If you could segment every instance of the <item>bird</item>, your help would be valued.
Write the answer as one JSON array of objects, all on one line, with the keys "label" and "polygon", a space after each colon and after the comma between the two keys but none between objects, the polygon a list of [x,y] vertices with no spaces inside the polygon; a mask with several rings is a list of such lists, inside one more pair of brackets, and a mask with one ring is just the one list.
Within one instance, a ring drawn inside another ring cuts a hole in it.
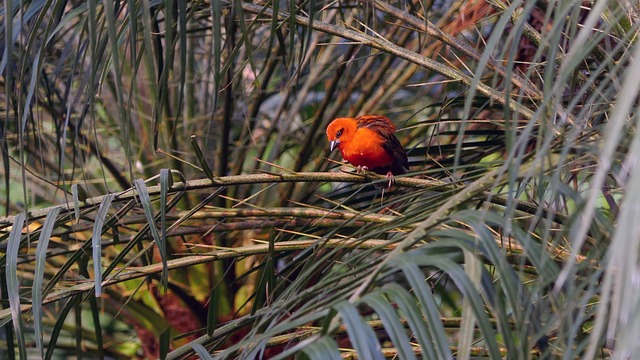
[{"label": "bird", "polygon": [[365,115],[354,118],[336,118],[327,127],[326,134],[330,144],[330,152],[337,146],[340,151],[343,159],[356,166],[359,172],[369,170],[382,175],[386,175],[389,179],[389,188],[393,182],[393,176],[404,174],[409,170],[407,154],[395,135],[396,127],[387,116],[377,115]]}]

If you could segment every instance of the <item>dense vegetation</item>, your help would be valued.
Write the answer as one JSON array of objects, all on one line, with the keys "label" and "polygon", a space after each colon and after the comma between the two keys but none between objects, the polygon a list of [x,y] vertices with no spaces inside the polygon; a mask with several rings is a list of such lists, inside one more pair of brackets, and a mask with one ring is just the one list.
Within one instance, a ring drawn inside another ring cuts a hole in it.
[{"label": "dense vegetation", "polygon": [[[3,3],[1,11],[1,196],[5,217],[0,218],[0,358],[53,357],[243,358],[493,358],[631,358],[639,351],[640,291],[638,260],[640,245],[640,138],[636,131],[640,65],[639,10],[635,2],[609,1],[313,1],[40,1]],[[397,135],[408,154],[411,172],[396,178],[396,185],[383,194],[377,184],[386,184],[385,177],[358,173],[330,150],[323,130],[333,118],[384,113],[399,127]]]}]

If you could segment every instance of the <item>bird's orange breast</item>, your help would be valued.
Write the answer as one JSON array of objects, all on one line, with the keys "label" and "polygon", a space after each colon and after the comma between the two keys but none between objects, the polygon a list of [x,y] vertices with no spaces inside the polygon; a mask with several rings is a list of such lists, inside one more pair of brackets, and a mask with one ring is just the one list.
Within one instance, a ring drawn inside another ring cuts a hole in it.
[{"label": "bird's orange breast", "polygon": [[384,149],[383,144],[385,140],[376,132],[367,128],[359,128],[356,132],[351,140],[347,142],[340,143],[339,148],[344,159],[356,166],[365,166],[371,169],[390,166],[394,160],[390,154]]}]

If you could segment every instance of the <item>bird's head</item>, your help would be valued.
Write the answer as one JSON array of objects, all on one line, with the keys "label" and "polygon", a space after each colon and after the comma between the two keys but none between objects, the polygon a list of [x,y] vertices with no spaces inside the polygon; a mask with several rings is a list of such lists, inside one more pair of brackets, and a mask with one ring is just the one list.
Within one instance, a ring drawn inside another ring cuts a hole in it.
[{"label": "bird's head", "polygon": [[357,123],[355,119],[351,118],[337,118],[331,122],[328,126],[326,131],[327,137],[330,143],[331,152],[336,146],[341,148],[341,146],[349,141],[353,136],[357,129]]}]

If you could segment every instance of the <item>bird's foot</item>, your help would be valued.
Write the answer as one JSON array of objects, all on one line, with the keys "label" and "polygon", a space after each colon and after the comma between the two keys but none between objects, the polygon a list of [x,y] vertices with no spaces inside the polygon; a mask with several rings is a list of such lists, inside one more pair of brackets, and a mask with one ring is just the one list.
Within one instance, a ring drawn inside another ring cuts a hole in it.
[{"label": "bird's foot", "polygon": [[359,165],[357,168],[357,173],[360,173],[365,172],[369,170],[367,166],[363,166]]},{"label": "bird's foot", "polygon": [[388,179],[388,185],[387,189],[389,189],[395,182],[395,180],[392,172],[389,170],[386,175],[386,176]]}]

